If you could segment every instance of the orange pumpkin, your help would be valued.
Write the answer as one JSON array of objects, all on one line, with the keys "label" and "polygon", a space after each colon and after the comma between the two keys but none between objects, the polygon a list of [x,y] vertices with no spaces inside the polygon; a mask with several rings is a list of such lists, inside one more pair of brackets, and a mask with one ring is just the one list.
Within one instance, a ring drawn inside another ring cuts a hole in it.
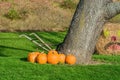
[{"label": "orange pumpkin", "polygon": [[36,57],[41,53],[37,52],[33,52],[28,54],[28,58],[27,58],[29,62],[33,62],[32,63],[36,62]]},{"label": "orange pumpkin", "polygon": [[71,64],[72,65],[76,63],[76,57],[74,55],[70,54],[67,55],[65,60],[67,64]]},{"label": "orange pumpkin", "polygon": [[44,53],[42,53],[38,55],[37,58],[37,62],[40,64],[46,64],[47,62],[47,55]]},{"label": "orange pumpkin", "polygon": [[48,61],[48,63],[52,64],[56,64],[59,63],[59,56],[58,52],[54,50],[50,50],[48,53],[47,57]]},{"label": "orange pumpkin", "polygon": [[65,56],[66,58],[65,54],[59,54],[59,63],[63,63],[61,64],[65,63]]}]

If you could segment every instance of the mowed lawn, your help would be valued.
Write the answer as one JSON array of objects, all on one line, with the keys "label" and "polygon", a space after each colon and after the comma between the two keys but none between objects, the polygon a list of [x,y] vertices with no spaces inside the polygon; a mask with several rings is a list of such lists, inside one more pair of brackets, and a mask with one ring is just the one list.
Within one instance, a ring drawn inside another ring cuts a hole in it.
[{"label": "mowed lawn", "polygon": [[[20,38],[19,35],[24,34],[30,35],[28,34],[32,32],[19,32],[21,33],[15,32],[17,33],[0,33],[0,80],[120,80],[120,56],[113,56],[97,55],[93,55],[93,59],[103,63],[105,64],[91,65],[71,65],[63,64],[53,65],[49,64],[41,65],[37,63],[31,63],[26,60],[28,53],[34,51],[45,51],[43,50],[34,44],[30,41],[25,38]],[[62,41],[66,33],[67,32],[36,32],[45,42],[54,48]],[[31,37],[35,40],[36,40],[33,36]],[[45,52],[47,53],[46,50]]]}]

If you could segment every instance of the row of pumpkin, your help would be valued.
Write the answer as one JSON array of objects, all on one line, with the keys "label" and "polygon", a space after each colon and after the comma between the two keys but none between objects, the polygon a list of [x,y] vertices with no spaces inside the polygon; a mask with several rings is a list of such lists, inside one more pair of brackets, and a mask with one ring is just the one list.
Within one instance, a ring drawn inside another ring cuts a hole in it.
[{"label": "row of pumpkin", "polygon": [[43,53],[37,52],[32,52],[28,54],[28,58],[27,58],[29,62],[35,63],[36,62],[40,64],[47,64],[45,63],[54,64],[59,64],[57,63],[65,64],[63,63],[71,64],[72,65],[76,63],[76,57],[74,55],[70,54],[67,55],[63,54],[57,54],[59,53],[55,50],[50,50],[48,53],[48,54],[41,52]]}]

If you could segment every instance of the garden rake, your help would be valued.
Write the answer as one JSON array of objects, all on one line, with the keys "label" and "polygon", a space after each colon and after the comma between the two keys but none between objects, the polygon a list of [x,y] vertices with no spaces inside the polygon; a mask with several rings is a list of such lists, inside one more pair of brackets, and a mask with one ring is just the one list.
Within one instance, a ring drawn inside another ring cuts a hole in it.
[{"label": "garden rake", "polygon": [[[47,51],[48,51],[52,49],[48,44],[45,43],[36,33],[31,33],[31,34],[29,34],[29,35],[34,35],[42,44],[45,45],[46,47],[43,47],[41,44],[34,40],[30,37],[28,35],[25,34],[20,35],[20,37],[24,37],[33,42],[32,42],[43,49]],[[46,48],[46,47],[48,47]],[[49,48],[47,49],[47,48]]]}]

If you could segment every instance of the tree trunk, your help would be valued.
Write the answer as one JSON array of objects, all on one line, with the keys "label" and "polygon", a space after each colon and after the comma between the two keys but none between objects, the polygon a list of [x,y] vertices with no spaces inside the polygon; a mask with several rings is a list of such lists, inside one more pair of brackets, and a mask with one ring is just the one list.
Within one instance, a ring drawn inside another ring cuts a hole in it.
[{"label": "tree trunk", "polygon": [[77,64],[88,64],[91,60],[92,53],[93,53],[95,49],[95,45],[100,34],[103,28],[103,26],[108,19],[114,16],[120,12],[120,3],[113,3],[112,0],[80,0],[73,17],[72,21],[67,34],[63,42],[59,45],[58,44],[57,50],[62,53],[69,54],[69,53],[74,54],[77,58]]}]

